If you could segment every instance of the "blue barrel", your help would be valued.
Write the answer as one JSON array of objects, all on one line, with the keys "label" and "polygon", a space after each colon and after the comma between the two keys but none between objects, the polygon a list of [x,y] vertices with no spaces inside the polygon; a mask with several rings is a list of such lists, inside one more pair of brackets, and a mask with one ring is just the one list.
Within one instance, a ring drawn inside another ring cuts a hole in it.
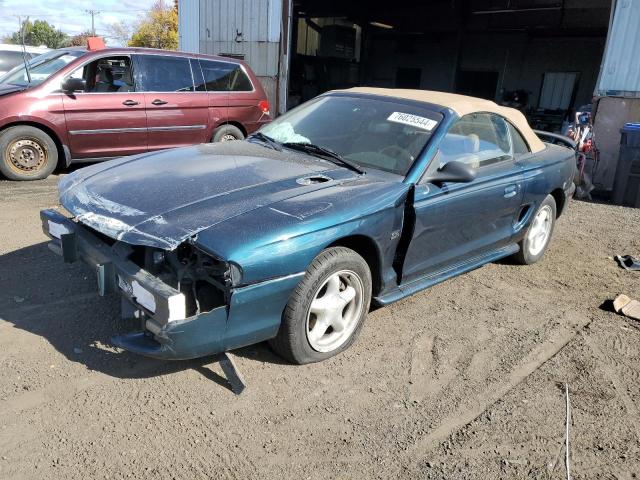
[{"label": "blue barrel", "polygon": [[619,205],[623,205],[640,208],[640,123],[628,123],[619,131],[621,132],[620,151],[616,171],[612,195],[613,202]]}]

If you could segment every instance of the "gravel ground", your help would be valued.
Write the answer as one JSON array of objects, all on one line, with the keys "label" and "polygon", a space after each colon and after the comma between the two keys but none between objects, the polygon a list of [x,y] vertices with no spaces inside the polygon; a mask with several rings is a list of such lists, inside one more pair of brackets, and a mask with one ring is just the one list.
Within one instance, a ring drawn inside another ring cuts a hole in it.
[{"label": "gravel ground", "polygon": [[119,319],[117,301],[96,296],[93,272],[79,265],[66,265],[47,249],[37,211],[56,204],[56,176],[45,181],[29,183],[0,182],[0,451],[0,479],[152,478],[163,479],[234,478],[300,478],[319,479],[404,478],[465,479],[564,478],[565,382],[569,385],[573,416],[570,451],[573,479],[631,479],[640,473],[640,323],[612,313],[607,301],[622,292],[640,299],[640,274],[622,271],[611,258],[618,253],[640,254],[640,210],[574,201],[558,223],[550,250],[542,262],[528,268],[504,262],[491,264],[370,314],[359,340],[349,351],[324,363],[300,367],[284,363],[262,344],[234,352],[249,388],[238,398],[230,391],[219,366],[205,360],[165,364],[112,348],[108,340],[113,333],[132,327]]}]

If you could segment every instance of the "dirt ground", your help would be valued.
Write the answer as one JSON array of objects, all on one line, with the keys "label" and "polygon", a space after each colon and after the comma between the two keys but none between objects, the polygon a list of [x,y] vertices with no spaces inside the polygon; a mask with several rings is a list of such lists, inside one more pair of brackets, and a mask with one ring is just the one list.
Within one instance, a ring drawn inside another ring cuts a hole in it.
[{"label": "dirt ground", "polygon": [[278,478],[324,479],[404,478],[471,479],[564,478],[565,381],[569,386],[573,417],[570,448],[573,479],[631,479],[640,475],[640,324],[611,312],[606,302],[621,292],[640,299],[640,274],[621,270],[611,257],[619,252],[640,255],[640,210],[574,201],[558,223],[550,250],[542,262],[528,268],[503,262],[491,264],[370,314],[359,340],[349,351],[325,363],[299,367],[284,363],[262,344],[236,351],[236,360],[249,386],[240,398],[231,393],[219,365],[202,361],[165,363],[118,351],[108,343],[111,335],[132,327],[119,320],[118,301],[96,296],[94,274],[84,266],[66,265],[47,248],[38,215],[39,209],[56,205],[56,177],[33,183],[0,182],[0,479],[122,479]]}]

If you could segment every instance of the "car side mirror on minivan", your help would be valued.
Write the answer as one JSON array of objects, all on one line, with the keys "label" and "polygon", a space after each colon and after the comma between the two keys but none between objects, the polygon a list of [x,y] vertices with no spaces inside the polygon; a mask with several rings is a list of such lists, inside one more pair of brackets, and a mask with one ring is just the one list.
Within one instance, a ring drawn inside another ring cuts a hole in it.
[{"label": "car side mirror on minivan", "polygon": [[62,89],[66,92],[72,93],[76,91],[84,91],[86,88],[86,80],[79,78],[74,78],[70,77],[65,80],[62,84]]},{"label": "car side mirror on minivan", "polygon": [[450,161],[439,168],[432,174],[428,176],[425,180],[432,183],[454,182],[455,183],[467,183],[472,181],[476,178],[477,170],[469,165],[459,161]]}]

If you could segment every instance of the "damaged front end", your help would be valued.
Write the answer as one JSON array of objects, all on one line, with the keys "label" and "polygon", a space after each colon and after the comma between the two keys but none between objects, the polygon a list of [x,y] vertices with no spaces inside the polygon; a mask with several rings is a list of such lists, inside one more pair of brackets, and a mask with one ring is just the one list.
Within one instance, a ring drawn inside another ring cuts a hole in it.
[{"label": "damaged front end", "polygon": [[51,239],[49,247],[69,263],[81,260],[96,270],[99,295],[106,295],[120,292],[122,299],[122,316],[141,320],[142,331],[113,337],[114,344],[127,350],[147,356],[166,359],[190,359],[221,352],[225,347],[224,342],[234,281],[239,278],[239,269],[200,250],[186,241],[173,250],[163,250],[152,247],[130,245],[113,239],[67,218],[53,210],[43,210],[41,214],[43,230]]}]

